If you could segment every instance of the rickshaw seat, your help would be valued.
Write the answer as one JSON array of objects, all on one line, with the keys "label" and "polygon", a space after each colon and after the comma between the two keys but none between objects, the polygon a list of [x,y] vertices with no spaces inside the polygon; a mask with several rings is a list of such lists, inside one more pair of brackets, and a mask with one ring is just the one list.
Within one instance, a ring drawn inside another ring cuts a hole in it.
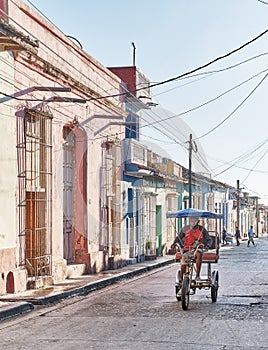
[{"label": "rickshaw seat", "polygon": [[219,255],[213,252],[204,252],[202,258],[202,262],[204,262],[217,263],[219,258]]},{"label": "rickshaw seat", "polygon": [[[202,258],[202,262],[207,263],[217,263],[219,258],[219,255],[213,252],[204,252]],[[182,256],[183,255],[179,252],[176,252],[175,255],[175,261],[177,262],[181,260]]]}]

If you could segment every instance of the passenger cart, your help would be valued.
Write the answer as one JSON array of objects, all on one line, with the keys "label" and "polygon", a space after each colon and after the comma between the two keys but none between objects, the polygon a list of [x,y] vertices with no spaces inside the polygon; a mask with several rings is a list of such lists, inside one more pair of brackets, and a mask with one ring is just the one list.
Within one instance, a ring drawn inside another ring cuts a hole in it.
[{"label": "passenger cart", "polygon": [[[203,251],[202,262],[202,269],[204,269],[204,264],[207,264],[207,275],[201,277],[201,281],[197,283],[195,280],[196,265],[194,256],[196,251],[199,247],[195,247],[192,252],[192,258],[187,260],[186,271],[183,277],[182,285],[179,284],[180,276],[180,267],[176,274],[175,291],[177,300],[181,301],[183,310],[187,310],[189,306],[190,296],[195,294],[197,289],[210,289],[212,302],[216,302],[218,293],[219,283],[219,272],[215,268],[212,272],[211,263],[217,263],[219,258],[219,227],[220,229],[219,221],[222,217],[222,215],[216,213],[189,208],[187,209],[167,213],[167,218],[173,219],[186,218],[198,218],[201,220],[206,222],[207,226],[207,230],[213,241],[212,249],[208,251]],[[183,253],[180,245],[178,243],[178,252],[175,253],[175,261],[180,262]]]}]

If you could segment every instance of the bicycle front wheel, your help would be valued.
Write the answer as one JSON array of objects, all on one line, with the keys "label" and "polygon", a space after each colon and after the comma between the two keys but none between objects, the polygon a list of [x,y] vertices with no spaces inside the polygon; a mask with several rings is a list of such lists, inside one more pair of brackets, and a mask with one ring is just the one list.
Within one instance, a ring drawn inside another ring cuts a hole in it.
[{"label": "bicycle front wheel", "polygon": [[183,310],[187,310],[189,305],[190,289],[190,281],[189,276],[184,276],[182,284],[182,291],[181,296],[182,308]]}]

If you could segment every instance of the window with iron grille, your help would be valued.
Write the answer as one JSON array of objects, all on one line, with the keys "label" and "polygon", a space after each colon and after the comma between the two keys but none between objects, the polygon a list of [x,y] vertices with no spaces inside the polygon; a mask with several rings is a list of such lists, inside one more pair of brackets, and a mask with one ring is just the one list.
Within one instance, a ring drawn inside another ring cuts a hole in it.
[{"label": "window with iron grille", "polygon": [[18,159],[19,167],[19,173],[24,179],[24,181],[19,181],[19,187],[24,186],[24,189],[19,188],[20,195],[24,197],[24,201],[20,199],[20,203],[26,204],[18,206],[25,216],[24,225],[24,230],[20,226],[20,237],[24,231],[23,243],[25,248],[24,257],[26,266],[28,271],[28,275],[34,277],[51,274],[51,232],[52,222],[51,218],[52,186],[52,117],[50,114],[34,110],[25,110],[24,125],[18,132],[24,132],[24,146],[18,156],[25,159]]}]

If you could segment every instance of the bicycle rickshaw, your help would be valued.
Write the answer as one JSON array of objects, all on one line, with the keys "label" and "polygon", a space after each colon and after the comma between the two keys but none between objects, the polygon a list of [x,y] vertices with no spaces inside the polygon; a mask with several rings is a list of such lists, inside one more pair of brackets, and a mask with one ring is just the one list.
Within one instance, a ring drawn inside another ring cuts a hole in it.
[{"label": "bicycle rickshaw", "polygon": [[[194,295],[197,289],[210,289],[212,302],[217,302],[217,297],[219,285],[219,272],[215,268],[212,272],[211,265],[213,263],[217,263],[219,258],[219,246],[218,219],[222,219],[222,215],[216,213],[189,208],[184,210],[180,210],[175,212],[167,212],[167,218],[193,218],[208,219],[209,223],[209,228],[208,232],[213,240],[213,247],[208,251],[204,251],[202,257],[202,266],[207,263],[207,272],[206,276],[202,276],[200,281],[197,283],[194,278],[194,275],[196,271],[195,258],[194,259],[195,252],[198,248],[198,246],[195,247],[191,258],[187,260],[186,271],[183,277],[182,285],[179,284],[180,276],[180,269],[176,272],[175,290],[177,300],[181,301],[183,310],[188,310],[190,295]],[[175,253],[175,261],[180,262],[183,253],[180,243],[178,246],[179,251]]]}]

